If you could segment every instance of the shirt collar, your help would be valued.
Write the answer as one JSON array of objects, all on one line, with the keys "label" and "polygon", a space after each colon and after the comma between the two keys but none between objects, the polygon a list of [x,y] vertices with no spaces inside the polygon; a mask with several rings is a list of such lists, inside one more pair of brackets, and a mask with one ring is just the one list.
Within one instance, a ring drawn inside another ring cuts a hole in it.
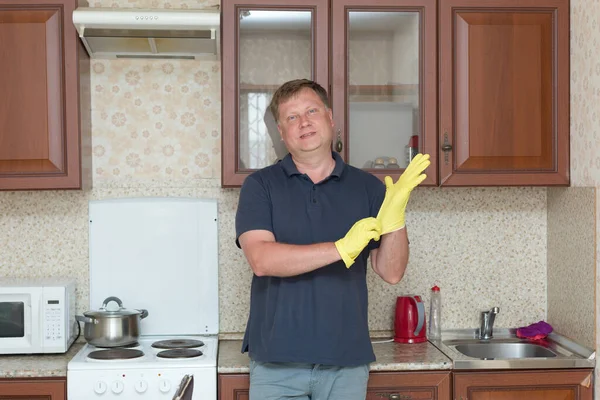
[{"label": "shirt collar", "polygon": [[[292,158],[291,154],[288,153],[279,163],[289,178],[290,176],[297,175],[302,175],[298,170]],[[335,161],[335,165],[330,177],[331,178],[333,177],[340,178],[343,172],[345,165],[345,163],[337,152],[332,152],[332,156]]]}]

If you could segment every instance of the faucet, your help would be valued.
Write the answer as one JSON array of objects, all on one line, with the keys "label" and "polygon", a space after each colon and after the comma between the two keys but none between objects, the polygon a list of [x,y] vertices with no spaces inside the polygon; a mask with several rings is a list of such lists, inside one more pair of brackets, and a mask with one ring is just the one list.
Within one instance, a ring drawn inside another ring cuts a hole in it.
[{"label": "faucet", "polygon": [[487,311],[481,311],[481,317],[480,326],[479,339],[491,339],[493,336],[493,328],[495,317],[499,312],[499,308],[494,306],[491,310]]}]

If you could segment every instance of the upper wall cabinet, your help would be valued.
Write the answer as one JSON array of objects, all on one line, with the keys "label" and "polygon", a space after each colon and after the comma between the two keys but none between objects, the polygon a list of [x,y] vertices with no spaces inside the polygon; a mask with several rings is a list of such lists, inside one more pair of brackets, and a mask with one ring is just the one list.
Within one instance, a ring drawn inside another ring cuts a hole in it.
[{"label": "upper wall cabinet", "polygon": [[79,189],[90,182],[88,177],[91,171],[90,144],[91,126],[90,122],[89,59],[78,39],[72,20],[72,13],[77,4],[76,0],[37,0],[33,2],[22,0],[0,0],[0,131],[0,190],[69,189]]},{"label": "upper wall cabinet", "polygon": [[253,171],[270,165],[287,153],[268,107],[271,97],[278,86],[289,80],[300,78],[313,79],[328,89],[329,56],[328,51],[328,0],[305,0],[294,2],[266,0],[254,0],[251,4],[234,1],[222,1],[222,186],[240,186],[245,178]]},{"label": "upper wall cabinet", "polygon": [[387,175],[397,178],[417,152],[430,153],[432,163],[424,186],[569,185],[569,125],[568,0],[436,0],[316,0],[295,4],[280,0],[257,0],[249,4],[236,0],[222,0],[223,106],[223,141],[222,186],[240,186],[247,175],[282,158],[286,152],[268,105],[275,88],[288,80],[302,78],[314,79],[329,90],[335,125],[334,148],[349,164],[368,171],[382,179]]},{"label": "upper wall cabinet", "polygon": [[490,185],[569,185],[569,0],[440,0],[440,26],[439,34],[440,64],[439,70],[440,88],[439,114],[440,118],[440,183],[445,186]]},{"label": "upper wall cabinet", "polygon": [[[419,151],[430,153],[432,165],[436,165],[436,109],[436,0],[336,0],[331,2],[331,28],[332,80],[331,93],[336,131],[334,147],[350,165],[367,170],[382,179],[387,175],[397,177]],[[434,167],[423,184],[436,184],[436,175]]]}]

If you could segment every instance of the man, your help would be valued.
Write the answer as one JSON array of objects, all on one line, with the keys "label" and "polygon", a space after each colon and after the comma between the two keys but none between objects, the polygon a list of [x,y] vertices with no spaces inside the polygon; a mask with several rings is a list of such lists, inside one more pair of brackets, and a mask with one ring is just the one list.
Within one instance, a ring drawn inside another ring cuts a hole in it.
[{"label": "man", "polygon": [[314,81],[302,79],[285,83],[275,93],[269,107],[276,120],[280,135],[289,152],[282,161],[251,174],[242,185],[236,219],[237,239],[253,271],[250,313],[242,348],[250,357],[250,400],[289,399],[365,399],[370,363],[375,360],[368,329],[366,271],[369,254],[374,271],[389,284],[396,284],[402,279],[408,260],[408,242],[403,213],[411,190],[425,179],[423,172],[429,164],[428,155],[416,157],[395,185],[388,176],[384,185],[374,176],[344,163],[340,156],[331,150],[334,133],[334,123],[326,91]]}]

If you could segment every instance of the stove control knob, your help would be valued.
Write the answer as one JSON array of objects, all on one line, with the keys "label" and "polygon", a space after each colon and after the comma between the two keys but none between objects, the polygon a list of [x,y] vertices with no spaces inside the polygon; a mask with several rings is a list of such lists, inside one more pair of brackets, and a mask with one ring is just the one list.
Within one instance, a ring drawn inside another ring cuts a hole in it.
[{"label": "stove control knob", "polygon": [[168,380],[164,379],[162,379],[159,383],[159,390],[164,393],[168,393],[169,392],[171,388],[171,384]]},{"label": "stove control knob", "polygon": [[135,386],[135,390],[139,393],[143,393],[147,390],[148,386],[148,383],[144,380],[140,380],[136,382]]},{"label": "stove control knob", "polygon": [[97,394],[102,394],[106,392],[107,388],[107,384],[103,381],[97,381],[94,386],[94,392]]},{"label": "stove control knob", "polygon": [[111,388],[112,392],[116,394],[122,393],[124,389],[124,385],[122,381],[121,380],[117,380],[112,383]]}]

